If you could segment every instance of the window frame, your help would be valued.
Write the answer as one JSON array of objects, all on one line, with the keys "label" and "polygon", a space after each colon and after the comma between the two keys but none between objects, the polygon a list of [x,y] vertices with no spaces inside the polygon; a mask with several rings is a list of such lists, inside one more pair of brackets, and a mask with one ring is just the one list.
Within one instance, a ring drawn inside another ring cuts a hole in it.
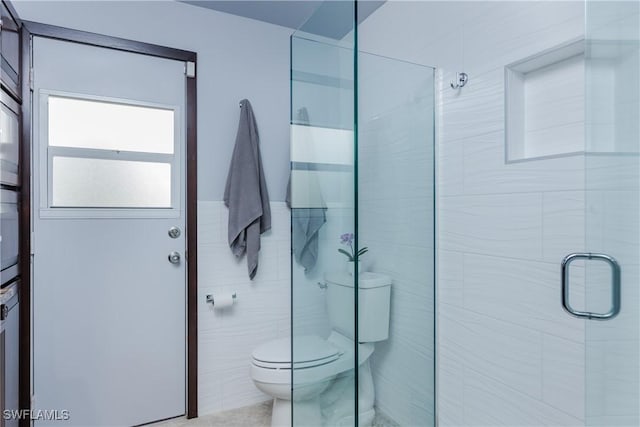
[{"label": "window frame", "polygon": [[[39,215],[43,218],[176,218],[180,216],[180,208],[183,204],[185,195],[184,189],[182,161],[185,141],[184,120],[180,106],[154,103],[136,100],[41,89],[38,94],[40,98],[39,125],[40,138],[44,143],[39,144],[39,170],[46,170],[46,174],[41,174],[40,185]],[[138,107],[157,108],[174,111],[174,154],[127,151],[120,150],[53,146],[49,146],[49,97],[61,97],[86,101],[103,102]],[[171,207],[137,207],[53,206],[53,157],[64,157],[132,161],[171,164]]]}]

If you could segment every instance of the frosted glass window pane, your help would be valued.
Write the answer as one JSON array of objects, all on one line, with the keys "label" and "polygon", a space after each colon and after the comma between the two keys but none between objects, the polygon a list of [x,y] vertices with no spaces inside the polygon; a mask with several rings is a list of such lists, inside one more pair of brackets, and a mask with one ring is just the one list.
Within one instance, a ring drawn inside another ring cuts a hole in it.
[{"label": "frosted glass window pane", "polygon": [[49,145],[54,146],[157,153],[172,154],[174,150],[174,110],[87,100],[49,96],[48,101],[48,119]]},{"label": "frosted glass window pane", "polygon": [[52,187],[52,207],[93,207],[116,208],[130,207],[147,208],[171,208],[171,164],[165,163],[65,157],[55,156],[53,160]]}]

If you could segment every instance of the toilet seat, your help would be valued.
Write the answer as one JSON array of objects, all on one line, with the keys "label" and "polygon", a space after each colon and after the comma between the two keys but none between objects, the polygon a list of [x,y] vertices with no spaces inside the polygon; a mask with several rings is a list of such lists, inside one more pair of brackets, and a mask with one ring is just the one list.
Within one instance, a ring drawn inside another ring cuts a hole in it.
[{"label": "toilet seat", "polygon": [[[353,342],[337,333],[333,332],[329,339],[323,339],[317,336],[294,336],[294,355],[295,359],[293,380],[295,384],[307,384],[331,378],[340,373],[353,369],[354,359]],[[290,338],[269,341],[258,348],[252,353],[251,375],[254,381],[275,384],[290,384],[292,379]]]},{"label": "toilet seat", "polygon": [[[305,336],[296,336],[294,340],[294,347],[293,352],[295,369],[311,368],[329,363],[338,359],[344,352],[331,343],[317,336],[311,335]],[[291,339],[288,337],[268,342],[256,348],[252,354],[254,365],[270,369],[291,369]]]}]

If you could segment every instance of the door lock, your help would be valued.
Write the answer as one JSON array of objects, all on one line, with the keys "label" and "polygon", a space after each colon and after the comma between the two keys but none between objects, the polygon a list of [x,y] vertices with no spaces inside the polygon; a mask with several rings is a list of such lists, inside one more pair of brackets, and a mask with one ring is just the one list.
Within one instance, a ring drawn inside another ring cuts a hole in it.
[{"label": "door lock", "polygon": [[179,253],[177,251],[173,251],[168,255],[168,259],[170,263],[175,264],[179,264],[180,262],[181,257]]},{"label": "door lock", "polygon": [[181,234],[181,230],[177,227],[175,226],[173,226],[169,228],[168,233],[169,237],[173,238],[174,239],[178,238]]}]

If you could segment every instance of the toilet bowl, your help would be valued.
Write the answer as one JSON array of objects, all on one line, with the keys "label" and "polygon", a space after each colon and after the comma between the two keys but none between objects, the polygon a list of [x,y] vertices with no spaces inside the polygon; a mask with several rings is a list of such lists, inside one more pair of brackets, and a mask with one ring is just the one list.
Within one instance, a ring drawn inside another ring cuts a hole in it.
[{"label": "toilet bowl", "polygon": [[[304,419],[304,425],[315,426],[332,425],[353,425],[355,373],[355,349],[353,319],[354,295],[353,277],[345,273],[333,273],[325,275],[327,307],[332,330],[327,339],[312,335],[290,337],[270,341],[256,348],[252,354],[250,374],[257,388],[274,398],[271,427],[291,427],[292,400],[294,404],[294,423],[299,425]],[[359,426],[370,426],[375,414],[374,406],[374,388],[369,365],[369,359],[374,350],[374,342],[388,339],[391,279],[387,276],[374,273],[364,273],[359,276],[358,284],[359,288],[358,372]]]},{"label": "toilet bowl", "polygon": [[[291,401],[295,402],[295,419],[304,419],[306,424],[312,426],[323,425],[319,396],[327,390],[336,377],[354,370],[354,346],[352,340],[335,331],[326,340],[316,336],[294,336],[294,370],[292,379],[291,362],[291,339],[287,338],[271,341],[257,348],[252,354],[251,377],[258,389],[274,398],[272,418],[272,427],[291,427]],[[359,359],[366,362],[373,351],[373,345],[359,344]],[[291,389],[293,380],[293,396]]]}]

